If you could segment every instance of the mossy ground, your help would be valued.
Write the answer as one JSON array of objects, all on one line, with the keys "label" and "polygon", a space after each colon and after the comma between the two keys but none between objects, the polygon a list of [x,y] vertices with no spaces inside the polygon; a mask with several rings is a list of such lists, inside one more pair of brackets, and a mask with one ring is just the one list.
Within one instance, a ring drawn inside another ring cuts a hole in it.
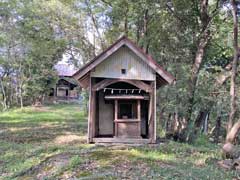
[{"label": "mossy ground", "polygon": [[199,144],[192,145],[170,141],[165,143],[154,145],[135,146],[119,145],[111,145],[107,146],[101,145],[86,144],[87,119],[80,110],[79,105],[71,105],[57,105],[41,107],[42,108],[27,107],[23,109],[15,109],[0,114],[0,179],[212,179],[229,179],[238,178],[238,175],[230,171],[224,171],[218,168],[214,159],[221,159],[220,147],[213,144]]}]

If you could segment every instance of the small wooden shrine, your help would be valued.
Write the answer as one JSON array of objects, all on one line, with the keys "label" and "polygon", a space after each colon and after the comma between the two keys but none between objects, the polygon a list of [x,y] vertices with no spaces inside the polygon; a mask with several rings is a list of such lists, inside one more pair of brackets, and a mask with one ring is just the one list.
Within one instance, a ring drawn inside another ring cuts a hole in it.
[{"label": "small wooden shrine", "polygon": [[147,54],[126,37],[122,37],[103,52],[79,70],[73,76],[83,88],[89,88],[89,105],[88,128],[88,142],[91,143],[95,142],[126,143],[156,143],[156,89],[164,85],[173,83],[175,78],[161,67],[151,56]]}]

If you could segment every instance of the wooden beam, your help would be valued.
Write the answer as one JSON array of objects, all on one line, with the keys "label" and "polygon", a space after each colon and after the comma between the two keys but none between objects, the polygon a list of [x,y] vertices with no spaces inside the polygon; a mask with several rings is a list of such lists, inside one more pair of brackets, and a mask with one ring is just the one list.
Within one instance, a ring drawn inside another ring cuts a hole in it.
[{"label": "wooden beam", "polygon": [[151,143],[151,140],[150,139],[134,138],[93,138],[93,142],[98,143],[118,143],[133,144],[147,144]]},{"label": "wooden beam", "polygon": [[138,80],[134,80],[120,79],[104,79],[93,86],[93,91],[98,91],[105,88],[106,87],[110,85],[115,83],[122,82],[128,83],[139,88],[139,89],[143,90],[147,92],[151,92],[152,90],[151,86],[150,86],[142,81]]},{"label": "wooden beam", "polygon": [[144,96],[136,95],[107,95],[109,96],[105,96],[104,98],[109,100],[116,99],[128,99],[126,100],[133,99],[145,99],[145,97]]},{"label": "wooden beam", "polygon": [[86,89],[90,86],[89,82],[90,84],[90,79],[89,81],[90,77],[90,73],[88,73],[80,79],[78,81],[81,87],[84,87],[82,88]]},{"label": "wooden beam", "polygon": [[118,119],[113,121],[115,122],[124,123],[122,122],[133,123],[140,122],[140,120],[138,119]]}]

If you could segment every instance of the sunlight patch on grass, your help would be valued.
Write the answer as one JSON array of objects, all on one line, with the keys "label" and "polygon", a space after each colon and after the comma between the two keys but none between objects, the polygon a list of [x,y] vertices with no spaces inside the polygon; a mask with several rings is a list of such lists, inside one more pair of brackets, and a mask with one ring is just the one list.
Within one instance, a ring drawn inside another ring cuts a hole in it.
[{"label": "sunlight patch on grass", "polygon": [[71,134],[67,135],[68,134],[64,135],[58,136],[54,139],[54,143],[57,144],[62,144],[77,143],[86,142],[86,136],[79,136]]},{"label": "sunlight patch on grass", "polygon": [[163,153],[159,151],[153,151],[155,150],[149,151],[141,151],[137,149],[131,149],[129,152],[133,157],[145,159],[152,160],[170,161],[176,161],[176,157],[175,155],[170,153],[168,154]]}]

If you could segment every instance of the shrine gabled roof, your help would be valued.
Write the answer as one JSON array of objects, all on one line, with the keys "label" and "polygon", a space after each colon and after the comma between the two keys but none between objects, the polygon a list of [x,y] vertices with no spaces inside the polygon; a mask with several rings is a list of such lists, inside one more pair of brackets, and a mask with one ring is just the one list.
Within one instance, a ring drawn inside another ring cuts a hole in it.
[{"label": "shrine gabled roof", "polygon": [[126,46],[131,50],[153,69],[156,73],[157,77],[157,80],[162,81],[159,83],[166,84],[170,84],[174,82],[175,81],[175,77],[173,76],[157,63],[157,61],[152,58],[152,56],[146,53],[139,47],[133,42],[129,39],[127,37],[123,36],[105,50],[88,63],[86,64],[81,68],[73,74],[73,77],[78,80],[85,76],[87,74],[93,69],[108,58],[108,57],[114,53],[123,46],[125,45]]}]

